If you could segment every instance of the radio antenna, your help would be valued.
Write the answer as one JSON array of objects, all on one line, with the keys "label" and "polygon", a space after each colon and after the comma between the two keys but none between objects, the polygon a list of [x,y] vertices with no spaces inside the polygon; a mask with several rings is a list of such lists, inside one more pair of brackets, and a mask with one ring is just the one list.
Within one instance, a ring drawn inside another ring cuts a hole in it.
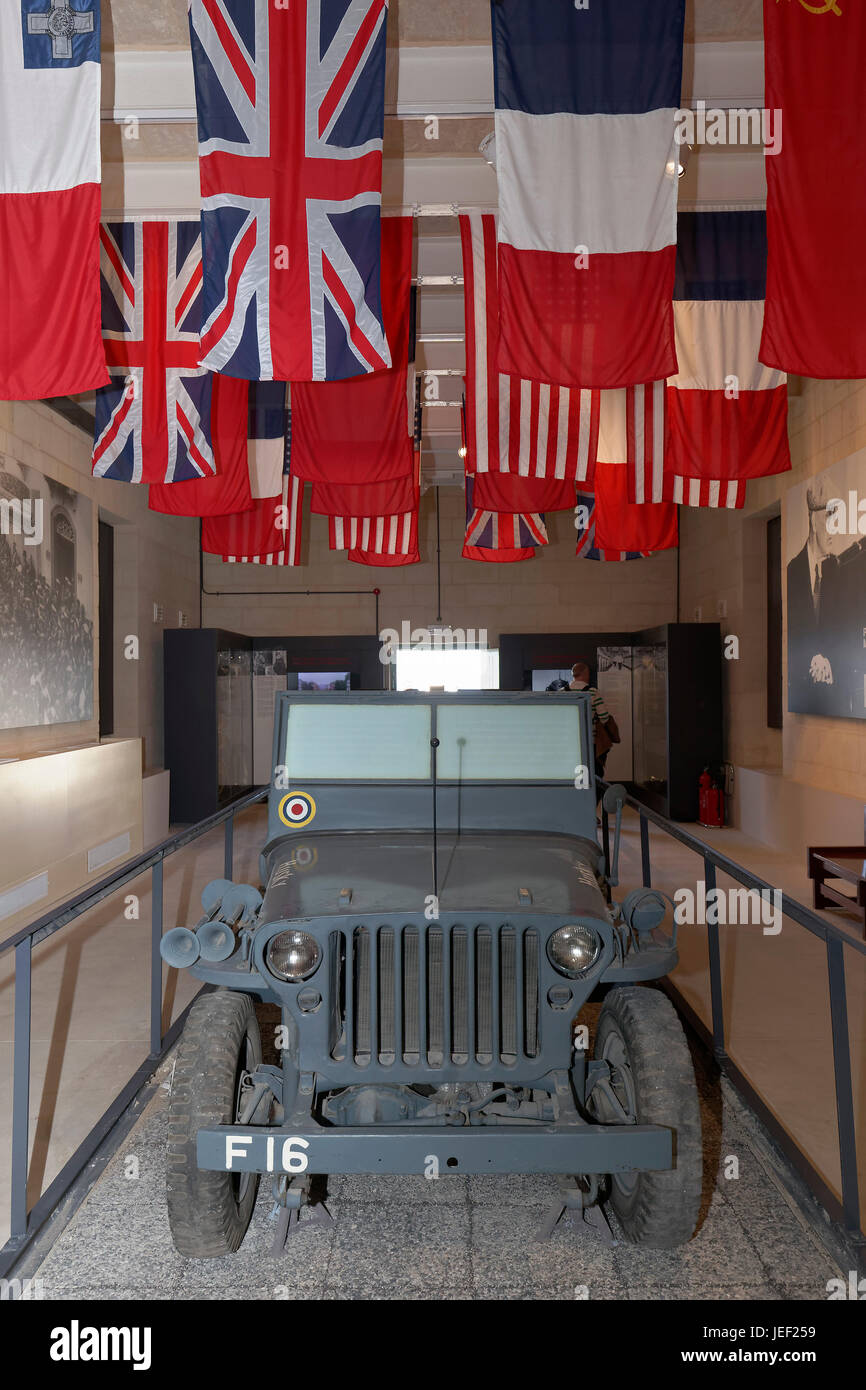
[{"label": "radio antenna", "polygon": [[433,843],[432,848],[433,880],[433,892],[436,899],[436,905],[438,911],[438,832],[437,809],[437,752],[440,740],[434,736],[431,740],[432,758],[432,774],[433,782],[432,791],[433,795],[432,816]]}]

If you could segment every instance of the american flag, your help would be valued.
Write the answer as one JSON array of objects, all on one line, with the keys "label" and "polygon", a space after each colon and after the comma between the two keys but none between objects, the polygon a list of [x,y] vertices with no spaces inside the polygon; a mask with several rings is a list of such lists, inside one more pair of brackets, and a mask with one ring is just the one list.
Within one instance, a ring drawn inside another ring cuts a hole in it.
[{"label": "american flag", "polygon": [[202,527],[202,549],[208,553],[219,554],[225,562],[299,566],[301,558],[304,482],[291,476],[291,415],[285,383],[250,383],[248,414],[248,446],[247,463],[253,504],[250,509],[231,515],[205,518]]},{"label": "american flag", "polygon": [[190,26],[197,99],[205,277],[202,341],[207,366],[252,380],[337,381],[390,366],[380,302],[380,225],[387,0],[293,0],[290,6],[267,0],[190,0]]},{"label": "american flag", "polygon": [[198,221],[149,221],[107,222],[100,226],[103,336],[106,359],[112,382],[96,392],[93,475],[133,483],[169,483],[214,475],[215,470],[210,423],[212,375],[200,364],[200,342],[202,262]]},{"label": "american flag", "polygon": [[279,549],[266,554],[224,554],[221,559],[228,563],[250,563],[266,565],[298,566],[302,564],[301,548],[303,537],[303,503],[304,485],[302,481],[292,478],[288,472],[284,472],[279,503],[274,509],[276,530],[282,535],[282,543]]},{"label": "american flag", "polygon": [[464,274],[467,370],[466,379],[466,469],[468,473],[503,472],[527,479],[525,498],[528,510],[532,510],[531,483],[538,479],[592,481],[598,440],[600,399],[598,392],[548,385],[504,375],[498,371],[499,309],[496,215],[471,212],[460,216]]},{"label": "american flag", "polygon": [[418,515],[416,511],[385,517],[329,517],[329,548],[334,551],[360,549],[378,554],[407,555],[417,549]]}]

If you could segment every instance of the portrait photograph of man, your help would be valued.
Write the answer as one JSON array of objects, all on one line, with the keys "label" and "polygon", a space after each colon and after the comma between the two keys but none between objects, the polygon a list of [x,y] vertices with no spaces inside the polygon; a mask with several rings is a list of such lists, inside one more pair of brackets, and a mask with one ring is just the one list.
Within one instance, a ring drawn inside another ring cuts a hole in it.
[{"label": "portrait photograph of man", "polygon": [[806,481],[788,493],[786,517],[788,672],[788,707],[791,712],[866,719],[866,451],[861,451],[828,471]]}]

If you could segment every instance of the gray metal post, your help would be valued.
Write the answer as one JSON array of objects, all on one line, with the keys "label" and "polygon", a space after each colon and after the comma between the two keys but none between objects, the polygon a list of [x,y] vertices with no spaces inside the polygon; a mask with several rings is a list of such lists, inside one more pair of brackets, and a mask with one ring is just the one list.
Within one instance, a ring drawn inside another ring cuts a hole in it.
[{"label": "gray metal post", "polygon": [[32,942],[28,936],[15,947],[14,1052],[12,1120],[11,1234],[13,1238],[26,1235],[28,1214],[27,1191],[29,1159],[30,1050],[31,1046],[31,988]]},{"label": "gray metal post", "polygon": [[229,880],[233,879],[233,845],[234,813],[233,811],[225,822],[224,841],[224,877]]},{"label": "gray metal post", "polygon": [[160,953],[160,947],[163,931],[164,898],[163,893],[163,872],[164,862],[161,858],[151,867],[151,962],[150,985],[150,1054],[153,1058],[159,1055],[162,1045],[162,961]]},{"label": "gray metal post", "polygon": [[645,887],[651,887],[651,872],[649,838],[649,827],[647,819],[641,811],[639,819],[640,823],[641,858],[642,866],[642,880]]},{"label": "gray metal post", "polygon": [[[725,1055],[724,1001],[723,997],[720,954],[720,944],[718,923],[706,924],[709,965],[714,1053],[717,1057]],[[716,887],[716,866],[706,857],[704,863],[704,875],[707,897]]]},{"label": "gray metal post", "polygon": [[827,952],[838,1134],[839,1138],[842,1202],[845,1223],[847,1230],[860,1234],[860,1210],[855,1125],[845,973],[844,947],[840,940],[827,939]]}]

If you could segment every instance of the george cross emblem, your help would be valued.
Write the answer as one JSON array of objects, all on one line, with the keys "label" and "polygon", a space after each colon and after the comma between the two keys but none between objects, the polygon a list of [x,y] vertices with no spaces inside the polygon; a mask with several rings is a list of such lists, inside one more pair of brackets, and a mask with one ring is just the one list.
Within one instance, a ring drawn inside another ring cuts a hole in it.
[{"label": "george cross emblem", "polygon": [[72,40],[75,34],[94,33],[94,11],[85,12],[72,10],[66,0],[51,0],[51,8],[47,14],[27,15],[27,32],[32,35],[48,35],[52,41],[52,60],[68,59],[73,56]]}]

